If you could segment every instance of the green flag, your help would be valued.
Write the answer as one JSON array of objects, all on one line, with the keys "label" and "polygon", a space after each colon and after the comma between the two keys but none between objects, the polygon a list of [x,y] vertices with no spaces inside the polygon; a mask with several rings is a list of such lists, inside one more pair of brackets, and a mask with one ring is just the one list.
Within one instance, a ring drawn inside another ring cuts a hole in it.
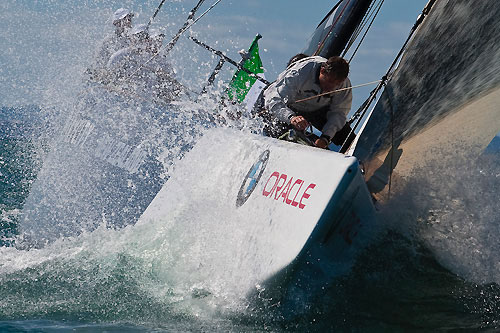
[{"label": "green flag", "polygon": [[[247,73],[239,69],[234,75],[230,83],[228,88],[227,93],[230,99],[240,102],[240,103],[244,101],[248,93],[254,84],[257,79],[251,76]],[[248,59],[244,61],[243,66],[245,68],[256,74],[264,73],[264,69],[259,54],[258,40],[263,37],[259,34],[258,34],[253,41],[248,51],[249,55]]]}]

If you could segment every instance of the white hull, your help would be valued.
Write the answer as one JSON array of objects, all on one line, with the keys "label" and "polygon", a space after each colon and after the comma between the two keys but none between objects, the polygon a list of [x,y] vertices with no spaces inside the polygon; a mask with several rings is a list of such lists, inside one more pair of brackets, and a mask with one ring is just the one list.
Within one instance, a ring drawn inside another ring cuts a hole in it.
[{"label": "white hull", "polygon": [[[225,289],[231,289],[241,295],[256,294],[262,296],[264,290],[274,289],[268,296],[276,300],[286,296],[280,292],[290,285],[296,285],[305,271],[314,272],[310,286],[318,287],[338,272],[338,266],[349,254],[360,228],[373,222],[374,209],[356,159],[328,151],[249,134],[245,135],[231,130],[218,129],[208,131],[195,146],[178,164],[172,175],[141,217],[138,223],[163,222],[173,224],[167,227],[176,230],[176,224],[182,224],[179,243],[186,242],[186,260],[198,270],[211,271],[205,275],[198,272],[197,276],[206,276],[208,285],[223,285]],[[207,252],[192,252],[192,248],[207,249]]]}]

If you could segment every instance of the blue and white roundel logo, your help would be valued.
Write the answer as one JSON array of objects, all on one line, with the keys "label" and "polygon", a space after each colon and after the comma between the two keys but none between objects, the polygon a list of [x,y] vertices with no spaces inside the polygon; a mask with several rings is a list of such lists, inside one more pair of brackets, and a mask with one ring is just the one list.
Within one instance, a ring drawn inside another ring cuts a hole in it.
[{"label": "blue and white roundel logo", "polygon": [[236,202],[236,206],[239,207],[245,203],[256,187],[266,167],[269,158],[270,152],[269,150],[265,150],[260,156],[257,162],[253,164],[253,165],[248,172],[239,190]]}]

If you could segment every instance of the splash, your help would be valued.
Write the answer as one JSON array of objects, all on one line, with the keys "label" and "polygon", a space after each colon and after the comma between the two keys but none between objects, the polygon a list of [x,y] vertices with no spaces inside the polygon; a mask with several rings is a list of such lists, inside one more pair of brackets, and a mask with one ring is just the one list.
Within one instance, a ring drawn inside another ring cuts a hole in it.
[{"label": "splash", "polygon": [[[442,265],[461,277],[479,284],[500,283],[500,268],[498,260],[500,249],[497,239],[498,233],[499,211],[498,190],[500,183],[498,154],[490,154],[486,153],[475,159],[457,156],[453,159],[436,159],[413,173],[396,192],[398,193],[384,209],[384,217],[393,228],[410,237],[424,242]],[[409,224],[401,224],[401,221],[414,221]]]},{"label": "splash", "polygon": [[[193,145],[206,128],[218,125],[241,128],[251,126],[252,121],[233,116],[241,113],[235,105],[222,110],[219,102],[224,92],[224,82],[220,80],[208,89],[206,95],[198,95],[206,83],[206,78],[197,74],[202,68],[209,75],[209,66],[217,60],[200,48],[196,52],[186,49],[186,44],[181,42],[165,59],[171,61],[174,68],[173,73],[182,83],[185,92],[174,101],[151,100],[150,92],[140,88],[137,82],[125,87],[106,85],[88,78],[86,69],[92,61],[92,49],[81,44],[97,45],[97,30],[84,28],[104,17],[105,9],[88,5],[72,8],[67,18],[59,21],[61,13],[50,13],[46,7],[23,9],[34,11],[54,23],[53,29],[67,33],[66,38],[73,40],[71,57],[60,59],[49,59],[50,66],[46,66],[51,73],[33,84],[43,87],[41,100],[42,110],[56,120],[48,132],[50,150],[26,200],[19,225],[21,236],[18,240],[19,247],[40,247],[60,237],[73,236],[85,231],[93,230],[103,223],[111,227],[121,227],[134,223],[170,175],[173,166]],[[77,31],[66,26],[82,14],[93,17],[78,26],[79,36],[73,35]],[[171,21],[176,22],[187,13],[180,4],[172,3],[169,11],[177,7],[178,15]],[[143,20],[145,16],[140,6],[135,15],[137,21]],[[198,68],[189,73],[187,63],[198,64]],[[9,3],[6,11],[15,11],[18,7]],[[163,29],[175,31],[175,24],[168,24]],[[32,65],[38,57],[33,56],[27,64]],[[191,57],[176,57],[181,54],[189,53]],[[99,15],[90,15],[88,11],[95,11]]]}]

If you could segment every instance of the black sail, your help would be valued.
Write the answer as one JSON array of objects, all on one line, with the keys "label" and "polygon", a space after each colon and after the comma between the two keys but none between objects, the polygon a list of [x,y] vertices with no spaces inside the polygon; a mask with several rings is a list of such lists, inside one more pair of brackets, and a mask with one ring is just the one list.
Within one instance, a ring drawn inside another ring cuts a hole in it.
[{"label": "black sail", "polygon": [[361,22],[373,0],[343,0],[335,5],[327,15],[320,23],[311,37],[307,47],[303,52],[308,55],[318,55],[326,58],[340,55],[346,46],[353,33]]}]

